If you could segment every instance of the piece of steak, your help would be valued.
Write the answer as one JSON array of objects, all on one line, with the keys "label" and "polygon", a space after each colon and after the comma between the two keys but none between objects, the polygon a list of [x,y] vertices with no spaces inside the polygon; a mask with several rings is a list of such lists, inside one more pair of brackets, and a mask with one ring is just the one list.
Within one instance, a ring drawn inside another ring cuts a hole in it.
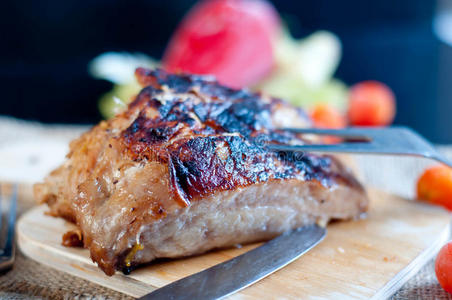
[{"label": "piece of steak", "polygon": [[71,143],[66,162],[47,177],[44,183],[35,184],[35,196],[42,203],[48,203],[51,215],[63,217],[78,224],[80,232],[65,235],[66,244],[77,243],[77,236],[83,236],[83,245],[90,250],[92,258],[106,274],[111,275],[118,269],[128,273],[135,266],[160,258],[188,256],[216,248],[269,239],[289,229],[316,222],[326,223],[331,219],[347,219],[359,217],[367,209],[368,201],[365,191],[348,170],[334,157],[299,153],[274,153],[265,148],[266,143],[306,143],[300,136],[276,130],[280,127],[309,127],[309,121],[302,111],[282,101],[243,90],[235,90],[219,85],[213,78],[182,74],[176,75],[159,70],[139,69],[135,72],[139,82],[144,87],[125,112],[108,121],[104,121]]}]

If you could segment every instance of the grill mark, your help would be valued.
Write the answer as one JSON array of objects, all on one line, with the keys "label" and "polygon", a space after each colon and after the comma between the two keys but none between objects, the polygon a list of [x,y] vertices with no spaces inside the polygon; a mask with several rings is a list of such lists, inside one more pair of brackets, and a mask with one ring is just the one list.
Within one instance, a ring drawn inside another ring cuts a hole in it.
[{"label": "grill mark", "polygon": [[[331,166],[338,163],[330,157],[305,153],[299,157],[293,153],[276,153],[268,151],[263,147],[267,143],[286,143],[295,139],[299,143],[303,143],[302,139],[291,133],[275,130],[272,118],[272,110],[285,103],[276,99],[262,99],[260,95],[244,90],[234,90],[220,85],[210,77],[169,74],[161,70],[150,70],[138,68],[136,74],[139,82],[145,86],[130,107],[139,110],[138,116],[127,129],[123,131],[120,137],[133,161],[148,160],[157,160],[167,164],[173,194],[181,206],[188,206],[193,200],[212,193],[276,179],[297,178],[301,180],[315,180],[325,186],[330,186],[339,181],[355,186],[360,184],[349,178],[345,178],[335,173]],[[220,147],[228,147],[228,158],[220,157],[217,152]],[[148,115],[156,116],[149,119]]]}]

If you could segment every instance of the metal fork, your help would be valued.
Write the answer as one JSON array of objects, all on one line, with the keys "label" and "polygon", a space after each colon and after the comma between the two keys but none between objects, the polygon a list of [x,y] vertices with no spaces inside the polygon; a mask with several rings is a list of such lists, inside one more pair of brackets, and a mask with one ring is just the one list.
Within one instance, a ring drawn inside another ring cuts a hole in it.
[{"label": "metal fork", "polygon": [[[11,268],[14,262],[15,256],[15,223],[16,219],[17,197],[17,185],[13,185],[12,190],[12,194],[9,198],[9,206],[4,215],[3,210],[1,206],[6,202],[6,197],[2,195],[1,190],[1,184],[0,186],[0,217],[1,233],[2,233],[0,241],[0,271],[5,271]],[[7,217],[7,220],[2,220],[3,216]]]},{"label": "metal fork", "polygon": [[436,160],[452,167],[452,162],[439,153],[426,139],[411,129],[406,127],[398,127],[397,126],[384,128],[356,127],[351,127],[343,129],[329,129],[307,128],[300,129],[294,128],[283,128],[282,130],[289,131],[295,133],[334,136],[341,137],[343,142],[336,144],[317,144],[295,145],[277,145],[273,144],[267,146],[274,151],[308,151],[331,152],[356,153],[399,155],[404,155],[424,157]]}]

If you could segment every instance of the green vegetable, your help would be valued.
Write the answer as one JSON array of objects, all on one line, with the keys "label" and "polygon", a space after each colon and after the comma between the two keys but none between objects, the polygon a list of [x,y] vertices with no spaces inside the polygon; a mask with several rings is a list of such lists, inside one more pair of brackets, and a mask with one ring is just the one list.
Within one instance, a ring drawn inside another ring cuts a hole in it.
[{"label": "green vegetable", "polygon": [[340,110],[345,110],[347,103],[348,87],[340,81],[335,79],[332,79],[319,86],[312,86],[308,85],[302,80],[282,74],[273,75],[273,76],[261,84],[256,88],[267,94],[284,99],[290,102],[294,105],[306,108],[310,108],[319,103],[325,103],[334,107]]},{"label": "green vegetable", "polygon": [[284,31],[275,46],[276,65],[274,70],[269,77],[254,88],[270,95],[284,99],[295,105],[309,108],[318,103],[324,103],[331,105],[340,110],[345,110],[347,103],[347,95],[348,91],[347,86],[340,81],[332,78],[333,75],[339,63],[341,54],[341,47],[339,39],[333,34],[325,31],[316,32],[306,38],[298,40],[293,39],[287,31]]},{"label": "green vegetable", "polygon": [[102,115],[107,119],[112,117],[126,109],[128,104],[133,100],[132,98],[141,90],[141,86],[135,82],[127,84],[119,84],[115,85],[111,91],[107,93],[102,96],[99,102],[99,109]]}]

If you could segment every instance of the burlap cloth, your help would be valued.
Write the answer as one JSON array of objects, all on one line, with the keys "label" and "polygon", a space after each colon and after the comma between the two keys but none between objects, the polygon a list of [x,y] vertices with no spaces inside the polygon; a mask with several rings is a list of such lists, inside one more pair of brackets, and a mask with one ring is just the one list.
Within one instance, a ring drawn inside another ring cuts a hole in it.
[{"label": "burlap cloth", "polygon": [[[25,257],[17,250],[16,261],[12,270],[0,276],[0,299],[134,299],[125,295],[90,282],[47,267]],[[412,197],[414,188],[414,182],[420,171],[431,163],[425,160],[369,156],[358,156],[357,161],[362,170],[362,178],[367,184],[408,197]],[[11,155],[7,150],[11,143],[26,139],[28,147],[31,140],[41,144],[50,138],[66,143],[86,128],[80,127],[56,126],[43,126],[0,117],[0,156]],[[452,295],[448,294],[439,286],[434,273],[434,260],[428,263],[395,294],[391,299],[452,299]],[[19,215],[34,205],[30,183],[22,183],[19,198]],[[29,174],[23,178],[16,174],[11,177],[7,177],[8,172],[0,172],[0,181],[16,181],[26,182],[32,181],[33,176],[42,176],[43,168],[37,168],[23,171]],[[439,149],[452,159],[452,146],[444,146]],[[1,157],[0,159],[0,168],[2,168]],[[23,153],[18,153],[23,157]],[[35,170],[37,174],[32,174]]]}]

